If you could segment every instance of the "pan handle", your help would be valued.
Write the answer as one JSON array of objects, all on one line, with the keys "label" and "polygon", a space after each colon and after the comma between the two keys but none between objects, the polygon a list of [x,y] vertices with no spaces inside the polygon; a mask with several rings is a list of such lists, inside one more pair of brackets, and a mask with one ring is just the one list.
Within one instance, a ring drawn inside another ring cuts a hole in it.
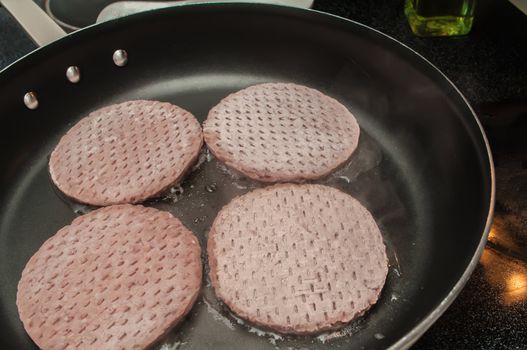
[{"label": "pan handle", "polygon": [[31,0],[0,0],[0,2],[11,14],[38,46],[43,46],[48,44],[65,36],[66,34],[64,30],[59,26],[36,4]]}]

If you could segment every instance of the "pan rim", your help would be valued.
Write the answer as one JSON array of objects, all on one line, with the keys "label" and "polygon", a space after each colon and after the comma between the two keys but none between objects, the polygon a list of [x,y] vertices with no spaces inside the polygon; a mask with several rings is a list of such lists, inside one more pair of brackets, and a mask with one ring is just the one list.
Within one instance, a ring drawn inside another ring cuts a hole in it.
[{"label": "pan rim", "polygon": [[461,98],[464,103],[468,108],[476,124],[485,146],[486,154],[488,159],[490,171],[491,191],[489,201],[489,207],[482,235],[475,252],[460,278],[442,301],[411,330],[396,342],[389,347],[388,350],[405,350],[410,348],[437,320],[448,308],[454,301],[460,293],[470,278],[477,265],[486,245],[492,224],[494,214],[495,198],[495,171],[492,153],[488,139],[482,125],[468,100],[453,82],[436,66],[421,54],[402,42],[376,29],[355,21],[339,16],[316,10],[303,10],[315,12],[340,20],[351,23],[372,31],[379,35],[400,45],[410,52],[414,54],[435,71],[441,75]]},{"label": "pan rim", "polygon": [[433,310],[424,318],[409,332],[387,349],[389,350],[405,350],[411,347],[435,322],[448,308],[458,296],[472,275],[485,248],[491,228],[494,215],[495,199],[495,170],[493,158],[489,142],[483,127],[476,114],[473,108],[461,91],[457,87],[444,73],[426,58],[405,44],[390,36],[370,27],[365,26],[381,35],[398,43],[416,55],[442,76],[460,97],[468,108],[477,125],[479,131],[484,143],[490,169],[491,191],[489,201],[489,206],[484,229],[476,250],[465,270],[454,286],[444,299],[439,303],[437,307]]},{"label": "pan rim", "polygon": [[404,43],[376,29],[350,19],[317,10],[297,8],[277,5],[249,3],[200,3],[152,10],[101,23],[96,23],[78,30],[42,47],[38,47],[14,61],[0,71],[0,80],[8,78],[10,74],[15,74],[16,67],[26,62],[30,63],[29,59],[34,59],[40,55],[45,55],[50,49],[54,51],[55,47],[92,31],[94,27],[101,28],[112,27],[135,20],[142,20],[149,17],[172,12],[183,11],[188,8],[230,8],[238,10],[280,9],[285,14],[297,15],[303,13],[310,13],[322,17],[331,18],[335,21],[340,21],[342,24],[356,26],[380,36],[393,42],[401,47],[406,51],[416,56],[426,65],[441,76],[461,99],[468,109],[476,124],[476,137],[481,137],[485,147],[490,173],[490,195],[485,226],[478,244],[470,261],[459,279],[445,297],[422,319],[408,332],[390,346],[387,350],[406,349],[411,347],[432,325],[447,309],[454,301],[468,281],[476,267],[485,247],[491,227],[494,211],[496,191],[495,184],[495,169],[489,142],[481,123],[467,99],[457,87],[443,72],[427,59]]}]

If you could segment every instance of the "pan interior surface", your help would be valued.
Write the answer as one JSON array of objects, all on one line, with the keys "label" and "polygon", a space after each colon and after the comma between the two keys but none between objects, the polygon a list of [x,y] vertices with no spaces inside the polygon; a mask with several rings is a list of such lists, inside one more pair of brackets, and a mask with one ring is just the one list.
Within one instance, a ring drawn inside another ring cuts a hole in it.
[{"label": "pan interior surface", "polygon": [[[358,120],[361,130],[359,147],[349,163],[327,178],[317,182],[336,187],[356,197],[370,210],[380,227],[388,250],[390,269],[385,287],[377,304],[362,318],[340,331],[311,337],[283,336],[255,329],[234,318],[216,299],[206,276],[201,296],[185,321],[156,347],[160,349],[229,349],[318,348],[385,349],[397,342],[429,316],[448,296],[478,252],[491,202],[491,167],[481,132],[470,110],[459,93],[437,70],[404,46],[359,24],[311,11],[252,5],[209,5],[181,7],[137,15],[83,30],[38,51],[18,62],[0,74],[1,137],[8,146],[0,150],[0,302],[1,348],[36,349],[20,323],[15,302],[17,284],[26,262],[47,238],[89,208],[65,200],[52,185],[47,168],[48,157],[63,133],[87,113],[102,106],[130,99],[155,99],[174,103],[190,111],[202,122],[210,108],[227,94],[256,83],[269,82],[293,82],[318,89],[346,105]],[[169,211],[197,235],[204,249],[208,230],[218,210],[232,198],[265,185],[234,176],[216,161],[202,154],[202,163],[182,184],[183,190],[145,204]],[[41,105],[31,112],[22,104],[22,96],[29,90],[35,91]],[[83,79],[77,84],[70,84],[65,77],[66,67],[77,64]],[[111,58],[116,49],[126,49],[129,58],[127,66],[117,67]]]}]

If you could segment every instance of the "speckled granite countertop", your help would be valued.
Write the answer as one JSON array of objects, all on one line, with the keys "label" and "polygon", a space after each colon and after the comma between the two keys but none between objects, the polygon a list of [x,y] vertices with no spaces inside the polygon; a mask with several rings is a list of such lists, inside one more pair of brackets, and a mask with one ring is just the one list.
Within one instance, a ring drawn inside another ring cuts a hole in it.
[{"label": "speckled granite countertop", "polygon": [[[403,15],[403,0],[386,1],[382,0],[357,1],[349,0],[316,0],[315,8],[361,22],[396,38],[423,55],[447,75],[458,87],[476,109],[481,105],[510,100],[527,99],[527,17],[505,0],[480,0],[477,7],[475,24],[469,36],[456,38],[418,38],[411,33]],[[527,264],[489,247],[485,252],[467,286],[449,309],[416,344],[413,349],[417,350],[428,349],[527,349],[527,282],[516,276],[527,276]],[[36,47],[4,9],[0,8],[0,70]]]}]

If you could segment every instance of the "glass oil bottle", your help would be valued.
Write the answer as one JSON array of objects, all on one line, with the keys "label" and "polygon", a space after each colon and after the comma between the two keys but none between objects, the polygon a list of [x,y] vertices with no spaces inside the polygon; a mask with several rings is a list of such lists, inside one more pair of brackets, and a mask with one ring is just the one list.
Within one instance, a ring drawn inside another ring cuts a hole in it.
[{"label": "glass oil bottle", "polygon": [[474,15],[474,9],[476,0],[406,0],[405,5],[405,13],[412,31],[419,36],[449,36],[464,35],[469,33],[472,26]]}]

